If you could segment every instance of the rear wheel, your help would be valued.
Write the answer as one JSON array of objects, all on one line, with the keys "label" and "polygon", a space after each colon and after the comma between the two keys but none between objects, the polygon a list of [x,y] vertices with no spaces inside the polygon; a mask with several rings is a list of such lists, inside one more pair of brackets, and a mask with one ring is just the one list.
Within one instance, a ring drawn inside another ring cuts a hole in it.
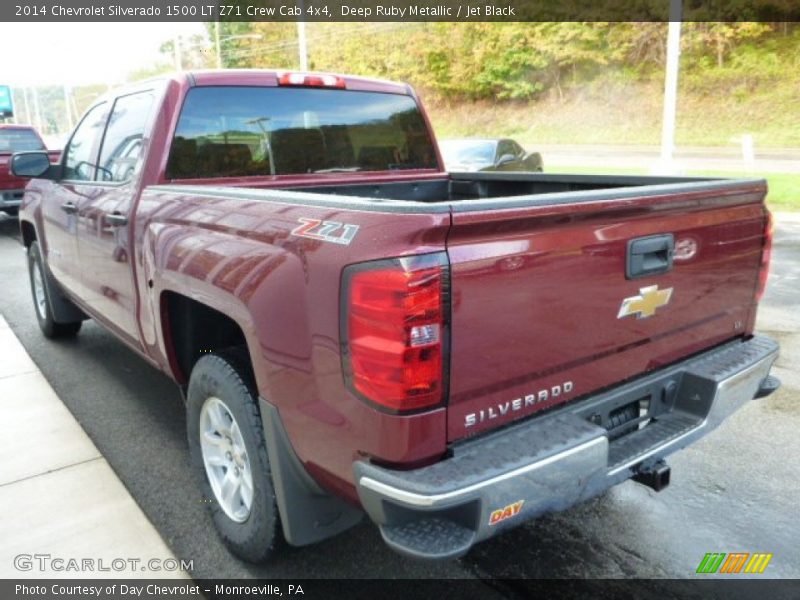
[{"label": "rear wheel", "polygon": [[38,241],[33,241],[28,250],[28,267],[35,312],[42,333],[49,338],[72,337],[78,333],[83,321],[60,323],[55,321],[51,306],[51,301],[46,283],[45,268]]},{"label": "rear wheel", "polygon": [[254,384],[245,353],[236,351],[203,356],[193,367],[187,393],[187,428],[191,458],[213,521],[222,540],[235,555],[251,562],[263,562],[271,556],[282,539],[276,500]]}]

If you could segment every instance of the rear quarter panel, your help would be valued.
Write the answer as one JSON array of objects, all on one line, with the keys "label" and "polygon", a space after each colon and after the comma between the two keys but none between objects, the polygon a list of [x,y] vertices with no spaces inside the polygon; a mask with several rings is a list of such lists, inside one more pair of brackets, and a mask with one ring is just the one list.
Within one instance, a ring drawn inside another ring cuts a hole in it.
[{"label": "rear quarter panel", "polygon": [[[445,452],[445,409],[412,416],[392,416],[365,405],[345,388],[341,364],[339,328],[339,296],[341,272],[346,265],[367,260],[444,250],[450,214],[389,213],[334,207],[294,205],[266,198],[280,198],[281,192],[243,190],[240,198],[190,195],[154,187],[143,192],[136,214],[137,284],[143,292],[141,319],[143,341],[149,354],[163,364],[171,364],[176,378],[181,378],[166,346],[160,299],[167,290],[191,297],[233,318],[245,333],[261,395],[277,406],[299,457],[322,484],[355,498],[352,482],[352,462],[363,454],[391,462],[404,463],[428,460]],[[349,246],[293,235],[302,218],[330,220],[356,225],[360,228]]]}]

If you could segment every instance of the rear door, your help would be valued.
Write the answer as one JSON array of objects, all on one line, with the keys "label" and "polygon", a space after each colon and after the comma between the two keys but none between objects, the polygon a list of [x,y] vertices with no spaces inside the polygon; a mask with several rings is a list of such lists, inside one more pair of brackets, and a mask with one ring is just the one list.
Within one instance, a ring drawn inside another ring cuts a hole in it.
[{"label": "rear door", "polygon": [[[474,211],[465,206],[455,212],[447,246],[452,270],[452,344],[448,432],[450,441],[483,431],[569,401],[659,367],[745,332],[753,303],[764,229],[763,186],[753,184],[726,191],[702,191],[600,202],[531,206],[519,209]],[[645,271],[660,264],[665,240],[671,240],[674,254],[670,268]]]},{"label": "rear door", "polygon": [[138,192],[139,176],[145,132],[155,105],[155,90],[148,89],[116,98],[102,141],[93,186],[96,191],[80,205],[81,226],[78,230],[78,251],[80,256],[81,278],[86,300],[94,315],[135,345],[139,343],[136,315],[136,297],[130,253],[129,222],[132,218],[132,209]]},{"label": "rear door", "polygon": [[99,192],[93,184],[99,144],[107,118],[108,104],[104,102],[95,106],[88,111],[74,132],[64,152],[63,159],[63,178],[44,187],[41,204],[45,242],[45,251],[49,268],[60,285],[77,296],[83,298],[77,240],[80,207],[93,199]]}]

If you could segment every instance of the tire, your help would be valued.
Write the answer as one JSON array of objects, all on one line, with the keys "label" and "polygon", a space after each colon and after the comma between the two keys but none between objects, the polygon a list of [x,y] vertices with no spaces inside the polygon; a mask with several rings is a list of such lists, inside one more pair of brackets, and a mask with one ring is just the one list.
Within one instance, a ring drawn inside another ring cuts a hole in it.
[{"label": "tire", "polygon": [[[249,562],[263,563],[284,543],[255,387],[246,352],[236,350],[205,355],[198,360],[191,373],[187,394],[187,432],[193,469],[199,478],[204,500],[220,537],[233,554]],[[239,485],[225,501],[221,487],[233,488],[224,481],[229,477]],[[250,507],[247,507],[247,467],[250,474]],[[238,427],[240,435],[236,435],[234,426]]]},{"label": "tire", "polygon": [[38,241],[33,241],[28,250],[28,269],[35,314],[40,328],[44,336],[51,339],[73,337],[78,333],[82,325],[82,321],[66,322],[56,322],[53,314],[51,300],[46,282],[45,267]]}]

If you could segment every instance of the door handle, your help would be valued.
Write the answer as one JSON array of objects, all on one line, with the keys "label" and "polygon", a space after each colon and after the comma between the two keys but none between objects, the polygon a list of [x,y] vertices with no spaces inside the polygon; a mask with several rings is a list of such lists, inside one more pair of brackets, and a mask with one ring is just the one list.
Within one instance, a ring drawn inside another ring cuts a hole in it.
[{"label": "door handle", "polygon": [[74,202],[68,201],[61,204],[61,209],[67,214],[75,214],[79,211],[77,206]]},{"label": "door handle", "polygon": [[671,270],[673,265],[674,245],[674,234],[663,234],[630,240],[627,247],[626,278],[630,279],[665,273]]},{"label": "door handle", "polygon": [[128,217],[118,212],[116,212],[105,215],[105,220],[109,225],[114,227],[123,226],[128,223]]}]

